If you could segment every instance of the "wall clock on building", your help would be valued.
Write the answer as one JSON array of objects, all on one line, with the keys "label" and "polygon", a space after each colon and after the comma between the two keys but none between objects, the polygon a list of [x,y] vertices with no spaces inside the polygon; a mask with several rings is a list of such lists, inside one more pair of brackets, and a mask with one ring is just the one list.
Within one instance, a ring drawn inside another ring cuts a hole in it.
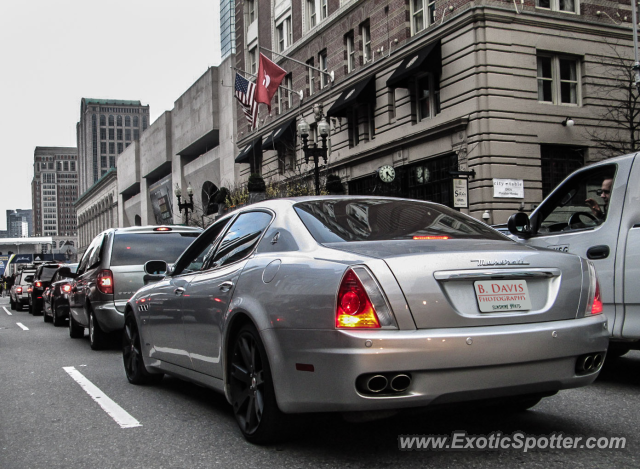
[{"label": "wall clock on building", "polygon": [[381,181],[387,183],[388,183],[392,182],[395,178],[395,170],[392,166],[388,165],[382,165],[378,170],[378,175]]}]

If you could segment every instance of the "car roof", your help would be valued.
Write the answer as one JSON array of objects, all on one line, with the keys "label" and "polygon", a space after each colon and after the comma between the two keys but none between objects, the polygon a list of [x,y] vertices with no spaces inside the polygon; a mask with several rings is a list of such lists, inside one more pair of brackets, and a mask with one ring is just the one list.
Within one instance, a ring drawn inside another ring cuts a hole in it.
[{"label": "car roof", "polygon": [[115,228],[108,230],[116,234],[125,233],[150,233],[159,232],[156,228],[169,228],[170,232],[187,233],[195,232],[198,233],[204,230],[199,227],[184,226],[178,225],[149,225],[147,226],[137,226],[122,228]]}]

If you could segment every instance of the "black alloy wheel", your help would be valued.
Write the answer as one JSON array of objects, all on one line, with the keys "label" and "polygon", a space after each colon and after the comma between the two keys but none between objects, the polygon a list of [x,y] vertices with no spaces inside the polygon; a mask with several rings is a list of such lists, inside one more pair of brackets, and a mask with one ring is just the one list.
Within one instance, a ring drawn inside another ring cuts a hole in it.
[{"label": "black alloy wheel", "polygon": [[73,319],[71,314],[69,314],[69,334],[71,338],[75,338],[75,339],[84,337],[84,327],[81,326],[77,324],[75,320]]},{"label": "black alloy wheel", "polygon": [[129,382],[136,385],[147,384],[154,384],[160,382],[164,375],[160,373],[155,374],[148,372],[143,361],[139,331],[135,319],[132,314],[127,314],[125,321],[125,326],[123,332],[122,344],[123,362],[126,375]]},{"label": "black alloy wheel", "polygon": [[281,440],[288,429],[285,421],[288,417],[280,411],[276,403],[274,388],[266,351],[256,329],[253,325],[245,325],[240,330],[235,338],[231,349],[232,353],[229,362],[229,376],[230,392],[235,418],[245,438],[252,443],[261,444],[273,443]]}]

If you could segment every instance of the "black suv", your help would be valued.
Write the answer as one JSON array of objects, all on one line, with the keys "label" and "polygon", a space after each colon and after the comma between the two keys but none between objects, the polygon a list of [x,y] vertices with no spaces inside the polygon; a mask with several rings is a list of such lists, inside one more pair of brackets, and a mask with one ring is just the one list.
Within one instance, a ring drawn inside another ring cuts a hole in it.
[{"label": "black suv", "polygon": [[43,313],[43,292],[51,284],[51,279],[60,266],[60,264],[56,262],[46,262],[38,266],[32,284],[32,290],[29,296],[29,312],[34,315],[39,315]]}]

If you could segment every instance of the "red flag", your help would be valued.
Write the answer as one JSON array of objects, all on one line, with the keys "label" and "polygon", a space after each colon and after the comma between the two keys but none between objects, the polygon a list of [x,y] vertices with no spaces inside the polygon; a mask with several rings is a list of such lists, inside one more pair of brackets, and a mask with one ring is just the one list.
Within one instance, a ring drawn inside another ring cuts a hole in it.
[{"label": "red flag", "polygon": [[258,74],[256,83],[257,87],[255,97],[255,102],[267,104],[270,113],[271,111],[271,101],[279,86],[287,72],[260,53]]}]

